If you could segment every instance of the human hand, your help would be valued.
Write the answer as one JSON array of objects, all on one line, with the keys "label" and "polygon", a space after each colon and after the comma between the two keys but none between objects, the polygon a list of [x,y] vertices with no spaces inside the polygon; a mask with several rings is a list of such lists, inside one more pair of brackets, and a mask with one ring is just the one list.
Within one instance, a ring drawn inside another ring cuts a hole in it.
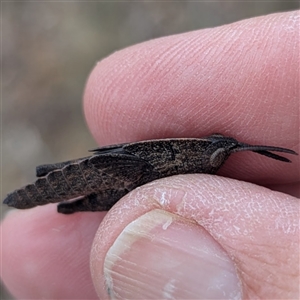
[{"label": "human hand", "polygon": [[[176,176],[153,182],[130,193],[117,203],[98,227],[105,213],[79,213],[68,216],[57,214],[54,204],[10,213],[2,223],[2,277],[6,285],[17,298],[92,299],[97,297],[122,299],[171,298],[177,299],[198,298],[226,298],[299,299],[299,199],[290,195],[299,196],[299,157],[292,156],[293,164],[283,163],[247,152],[232,155],[219,174],[236,179],[200,174]],[[84,107],[90,129],[100,145],[166,137],[200,137],[216,132],[232,136],[244,142],[280,146],[299,151],[299,12],[290,12],[251,19],[217,28],[197,31],[151,41],[122,50],[103,60],[94,69],[87,84]],[[271,186],[272,190],[254,184]],[[91,262],[92,279],[89,268],[89,257]],[[92,277],[97,293],[93,288]]]}]

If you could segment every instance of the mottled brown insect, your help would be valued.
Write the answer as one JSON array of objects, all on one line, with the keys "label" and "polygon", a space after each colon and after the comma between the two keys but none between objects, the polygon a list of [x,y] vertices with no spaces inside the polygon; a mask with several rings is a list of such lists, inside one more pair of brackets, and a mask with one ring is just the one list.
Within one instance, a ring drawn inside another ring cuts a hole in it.
[{"label": "mottled brown insect", "polygon": [[[157,179],[179,174],[200,173],[215,174],[232,153],[242,151],[252,151],[280,161],[291,162],[287,158],[268,152],[272,151],[296,154],[293,150],[269,146],[251,145],[239,142],[231,137],[226,137],[219,134],[215,134],[204,138],[188,138],[152,140],[108,146],[93,150],[94,154],[88,157],[55,164],[41,165],[36,168],[36,174],[38,178],[35,182],[13,192],[8,195],[4,201],[5,204],[21,209],[31,208],[40,205],[59,202],[58,207],[58,213],[70,214],[79,211],[107,211],[122,197],[137,187]],[[63,200],[78,198],[72,201]]]}]

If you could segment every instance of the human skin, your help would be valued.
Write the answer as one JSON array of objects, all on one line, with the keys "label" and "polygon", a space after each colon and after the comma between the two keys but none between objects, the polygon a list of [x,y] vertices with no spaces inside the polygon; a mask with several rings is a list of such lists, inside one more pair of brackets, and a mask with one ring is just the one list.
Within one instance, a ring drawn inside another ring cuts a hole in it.
[{"label": "human skin", "polygon": [[[218,273],[229,274],[219,287],[224,298],[234,295],[238,299],[299,299],[299,156],[288,156],[292,161],[291,165],[251,153],[245,152],[232,155],[217,176],[198,174],[175,176],[156,181],[135,190],[121,199],[108,213],[78,213],[68,216],[57,214],[55,204],[22,211],[16,210],[7,215],[1,225],[2,243],[1,250],[2,280],[13,295],[21,299],[105,299],[113,296],[117,299],[152,298],[205,298],[217,298],[215,289],[209,290],[196,279],[201,278],[220,279],[212,274],[212,265]],[[97,142],[102,145],[166,137],[201,137],[217,132],[251,144],[275,145],[299,151],[299,12],[288,12],[251,19],[215,28],[196,31],[149,41],[117,52],[97,64],[89,77],[84,97],[84,110],[89,127]],[[204,256],[192,251],[203,248],[208,249]]]}]

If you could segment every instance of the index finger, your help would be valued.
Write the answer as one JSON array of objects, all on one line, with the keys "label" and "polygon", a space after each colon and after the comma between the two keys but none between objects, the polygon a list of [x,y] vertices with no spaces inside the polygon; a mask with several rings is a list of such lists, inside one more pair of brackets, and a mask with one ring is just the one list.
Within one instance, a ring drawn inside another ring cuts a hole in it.
[{"label": "index finger", "polygon": [[[274,145],[299,151],[299,23],[298,12],[283,13],[251,19],[221,27],[196,31],[158,39],[140,44],[115,53],[96,65],[87,83],[84,106],[88,123],[93,134],[100,144],[108,144],[166,137],[201,137],[216,132],[231,136],[241,141],[254,144]],[[299,157],[291,157],[293,164],[283,163],[250,153],[242,153],[233,155],[220,174],[263,184],[289,183],[299,181]]]}]

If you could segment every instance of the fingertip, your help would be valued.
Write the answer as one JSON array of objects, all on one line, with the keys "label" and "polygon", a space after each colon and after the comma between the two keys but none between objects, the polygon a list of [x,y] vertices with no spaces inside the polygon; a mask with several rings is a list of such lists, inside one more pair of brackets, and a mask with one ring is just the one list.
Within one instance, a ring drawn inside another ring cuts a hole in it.
[{"label": "fingertip", "polygon": [[287,138],[291,146],[298,143],[299,119],[298,101],[299,97],[298,67],[298,48],[295,42],[298,38],[299,12],[289,12],[249,19],[215,28],[200,30],[149,41],[119,51],[104,59],[95,66],[87,83],[84,100],[85,115],[92,133],[99,144],[109,144],[161,137],[203,136],[215,132],[229,133],[238,138],[247,136],[252,143],[258,137],[265,140],[267,135],[269,143],[283,145]]},{"label": "fingertip", "polygon": [[[103,267],[100,260],[93,260],[91,265],[94,276],[94,283],[100,299],[107,297],[120,299],[147,298],[155,299],[170,298],[178,299],[197,298],[205,299],[219,298],[241,298],[242,293],[240,280],[236,272],[234,264],[217,242],[197,223],[162,210],[156,209],[144,214],[126,226],[105,255]],[[101,274],[104,273],[106,289],[102,290],[102,282],[96,274]]]},{"label": "fingertip", "polygon": [[[233,137],[242,142],[253,144],[272,145],[297,150],[299,146],[299,115],[298,48],[295,43],[298,38],[298,12],[290,12],[249,19],[220,27],[190,32],[148,41],[117,52],[98,63],[92,72],[86,86],[84,105],[87,121],[93,135],[100,145],[120,143],[159,138],[186,137],[202,137],[217,132]],[[281,184],[299,181],[299,157],[293,158],[293,164],[289,165],[247,153],[231,156],[219,174],[264,185],[269,184]]]},{"label": "fingertip", "polygon": [[[290,274],[294,274],[297,258],[297,246],[295,242],[298,238],[299,230],[296,224],[299,217],[299,203],[298,199],[244,182],[208,175],[184,175],[167,178],[153,182],[133,191],[117,203],[110,211],[96,234],[91,254],[91,268],[94,285],[100,298],[152,298],[166,298],[167,292],[174,298],[194,298],[197,294],[207,298],[223,298],[213,292],[230,293],[238,297],[251,298],[255,297],[274,299],[279,295],[296,295],[298,286],[296,280],[290,280]],[[267,274],[276,274],[267,282],[263,281]],[[216,282],[222,282],[218,291],[214,290]],[[271,264],[267,262],[279,260],[285,263]],[[201,250],[212,255],[206,257]],[[260,286],[260,281],[264,282],[264,287]],[[220,265],[216,257],[221,258]],[[207,286],[212,288],[209,293]],[[206,270],[206,276],[202,270]]]},{"label": "fingertip", "polygon": [[89,254],[93,238],[101,220],[101,214],[104,217],[103,213],[89,213],[69,215],[68,216],[57,213],[56,205],[48,205],[25,210],[14,210],[5,217],[1,224],[2,243],[1,252],[2,263],[1,270],[1,277],[4,283],[13,296],[19,299],[41,299],[46,298],[57,299],[62,298],[66,299],[83,298],[87,297],[96,298],[95,292],[90,275],[89,264]]}]

